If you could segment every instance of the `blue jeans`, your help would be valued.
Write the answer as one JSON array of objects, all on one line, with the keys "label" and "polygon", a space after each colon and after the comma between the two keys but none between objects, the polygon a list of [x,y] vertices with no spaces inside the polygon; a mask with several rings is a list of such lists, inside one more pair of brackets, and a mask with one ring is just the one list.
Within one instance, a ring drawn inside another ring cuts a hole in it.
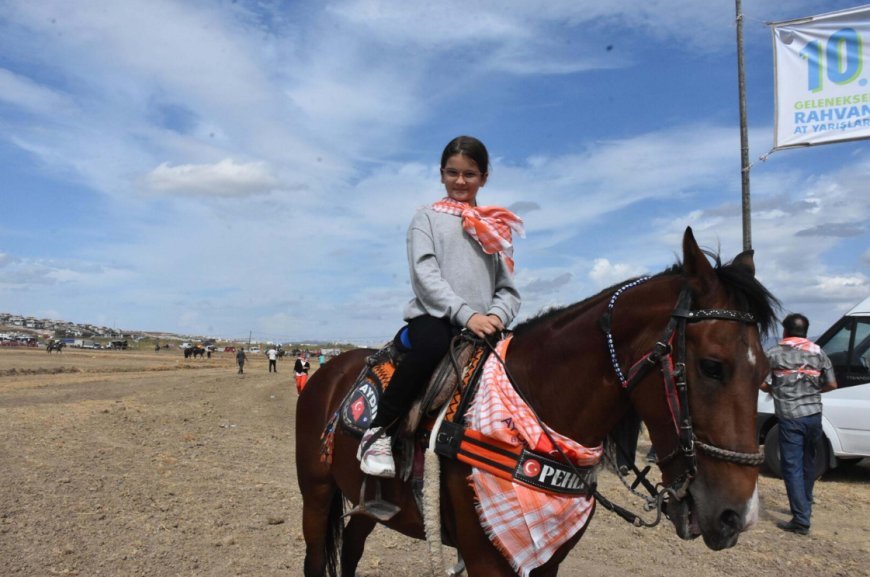
[{"label": "blue jeans", "polygon": [[816,445],[822,434],[821,413],[812,415],[795,419],[780,419],[779,424],[780,431],[779,436],[781,471],[786,488],[794,523],[809,528],[810,523],[815,475],[815,456]]}]

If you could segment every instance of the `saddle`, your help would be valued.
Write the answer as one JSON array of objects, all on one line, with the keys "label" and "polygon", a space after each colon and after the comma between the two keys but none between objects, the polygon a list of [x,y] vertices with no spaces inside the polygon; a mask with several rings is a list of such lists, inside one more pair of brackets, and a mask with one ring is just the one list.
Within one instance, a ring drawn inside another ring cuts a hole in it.
[{"label": "saddle", "polygon": [[[463,333],[452,339],[448,353],[436,369],[423,393],[414,403],[399,425],[394,453],[399,478],[413,481],[413,492],[419,511],[423,511],[422,495],[424,467],[424,454],[435,419],[448,400],[459,398],[458,391],[464,384],[478,378],[489,349],[483,341]],[[407,341],[403,342],[407,326],[394,339],[366,359],[365,366],[321,435],[321,461],[331,463],[335,430],[339,422],[345,430],[358,437],[362,436],[376,416],[380,397],[389,385],[395,371],[408,349]],[[375,495],[367,498],[367,476],[361,485],[360,504],[346,515],[363,514],[384,522],[396,515],[400,509],[382,498],[380,481],[375,478]]]},{"label": "saddle", "polygon": [[[503,353],[490,355],[493,350],[486,342],[462,333],[452,341],[448,354],[437,368],[424,392],[400,424],[393,451],[397,467],[397,478],[413,481],[418,507],[422,508],[418,488],[422,488],[425,450],[431,445],[436,455],[459,461],[502,479],[540,492],[564,496],[588,496],[594,490],[596,479],[595,465],[576,466],[551,452],[545,454],[520,444],[508,443],[469,427],[466,415],[481,383],[481,377],[488,359],[504,364]],[[321,461],[331,462],[334,433],[338,425],[360,438],[377,414],[377,404],[381,394],[388,386],[403,353],[401,341],[397,338],[369,357],[359,376],[325,429],[321,439]],[[348,514],[364,513],[380,520],[387,520],[398,512],[398,507],[382,500],[378,481],[374,500],[366,498],[366,477],[361,488],[360,505]]]},{"label": "saddle", "polygon": [[[452,398],[463,381],[468,382],[479,376],[480,369],[489,352],[484,342],[464,333],[453,339],[447,354],[434,371],[422,395],[417,398],[399,425],[397,436],[401,438],[413,437],[424,423],[433,421],[446,403]],[[340,406],[338,413],[342,425],[347,431],[361,437],[375,418],[380,397],[389,386],[392,377],[408,349],[403,342],[403,329],[395,338],[366,359],[366,364]]]}]

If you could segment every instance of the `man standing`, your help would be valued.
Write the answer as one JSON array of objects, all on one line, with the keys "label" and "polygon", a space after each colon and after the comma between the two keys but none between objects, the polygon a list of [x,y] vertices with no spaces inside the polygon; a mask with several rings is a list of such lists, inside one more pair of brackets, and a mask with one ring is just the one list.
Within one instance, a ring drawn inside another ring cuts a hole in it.
[{"label": "man standing", "polygon": [[792,516],[790,521],[776,524],[779,528],[801,535],[809,534],[815,475],[815,448],[822,434],[821,414],[822,410],[821,393],[836,389],[837,385],[831,362],[819,346],[806,338],[809,325],[808,319],[800,314],[790,314],[783,321],[783,339],[767,353],[771,371],[760,390],[772,393],[779,426],[779,444],[782,476],[786,487]]},{"label": "man standing", "polygon": [[246,355],[242,346],[236,353],[236,358],[238,365],[239,369],[238,370],[238,374],[243,374],[243,369],[246,359]]},{"label": "man standing", "polygon": [[618,472],[622,477],[630,474],[635,463],[635,458],[641,425],[641,419],[633,408],[630,408],[625,415],[609,433],[609,439],[613,442],[615,455],[615,465]]},{"label": "man standing", "polygon": [[278,352],[273,346],[266,352],[269,362],[269,373],[273,372],[277,373],[277,364]]}]

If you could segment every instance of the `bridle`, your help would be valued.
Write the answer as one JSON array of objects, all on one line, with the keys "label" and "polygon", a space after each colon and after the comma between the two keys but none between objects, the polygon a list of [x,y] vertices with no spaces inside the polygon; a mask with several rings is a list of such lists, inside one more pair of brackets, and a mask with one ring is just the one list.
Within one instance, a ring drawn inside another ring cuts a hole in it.
[{"label": "bridle", "polygon": [[[681,456],[687,464],[686,469],[676,481],[658,491],[645,477],[646,471],[640,473],[630,490],[642,483],[651,493],[647,509],[657,509],[657,516],[653,522],[644,521],[641,517],[612,502],[600,493],[593,482],[589,493],[603,506],[634,525],[652,527],[660,522],[663,511],[663,502],[667,499],[682,500],[687,496],[689,487],[697,474],[696,447],[713,458],[745,466],[759,466],[764,460],[763,452],[747,453],[730,450],[700,441],[694,434],[688,398],[688,385],[686,377],[686,327],[688,323],[707,321],[731,321],[754,325],[756,321],[754,314],[727,309],[713,309],[691,310],[691,290],[687,287],[683,288],[661,339],[654,345],[652,350],[631,366],[627,378],[620,367],[611,331],[613,311],[617,300],[622,293],[649,280],[654,277],[642,277],[621,287],[611,295],[607,310],[598,322],[605,334],[613,368],[624,391],[630,396],[635,388],[657,364],[661,367],[667,400],[679,443],[674,452],[656,460],[661,465]],[[504,360],[496,351],[489,339],[483,340],[504,369],[507,376],[518,395],[528,404],[528,400],[511,374]],[[579,476],[575,467],[551,436],[538,416],[543,430],[565,463]],[[454,359],[454,369],[460,374],[458,364]]]},{"label": "bridle", "polygon": [[755,324],[757,319],[751,313],[725,309],[713,309],[691,310],[691,290],[687,287],[683,288],[661,339],[657,341],[652,350],[631,366],[626,378],[619,364],[611,330],[613,313],[617,300],[622,293],[653,278],[643,277],[623,286],[612,294],[607,311],[600,320],[600,325],[605,334],[613,367],[620,384],[629,396],[654,367],[660,366],[667,400],[678,439],[678,446],[673,452],[656,460],[660,466],[680,456],[687,464],[686,469],[680,477],[665,489],[677,499],[685,497],[689,486],[697,474],[697,464],[695,448],[716,459],[745,466],[759,466],[764,460],[763,452],[749,453],[734,451],[700,441],[694,434],[688,398],[688,387],[686,369],[686,327],[688,323],[707,321],[726,321]]}]

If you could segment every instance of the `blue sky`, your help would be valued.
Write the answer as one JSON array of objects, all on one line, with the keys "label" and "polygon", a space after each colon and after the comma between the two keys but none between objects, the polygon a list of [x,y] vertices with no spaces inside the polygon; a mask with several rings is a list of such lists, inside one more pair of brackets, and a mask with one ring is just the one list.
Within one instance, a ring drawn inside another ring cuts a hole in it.
[{"label": "blue sky", "polygon": [[[320,2],[119,0],[115,1],[0,1],[0,311],[131,329],[264,340],[335,340],[374,344],[394,334],[410,294],[404,245],[405,230],[416,209],[443,196],[437,167],[443,145],[458,134],[474,134],[487,144],[494,162],[480,201],[514,207],[526,221],[527,237],[516,242],[517,283],[524,299],[521,320],[549,306],[570,304],[627,277],[658,272],[676,261],[684,228],[691,225],[700,244],[731,258],[742,250],[740,156],[734,3],[687,0],[589,2],[342,0]],[[752,240],[759,277],[791,311],[805,312],[819,332],[870,292],[870,155],[866,141],[781,151],[760,162],[773,143],[773,69],[769,23],[856,6],[846,1],[760,1],[743,3],[752,193]]]}]

